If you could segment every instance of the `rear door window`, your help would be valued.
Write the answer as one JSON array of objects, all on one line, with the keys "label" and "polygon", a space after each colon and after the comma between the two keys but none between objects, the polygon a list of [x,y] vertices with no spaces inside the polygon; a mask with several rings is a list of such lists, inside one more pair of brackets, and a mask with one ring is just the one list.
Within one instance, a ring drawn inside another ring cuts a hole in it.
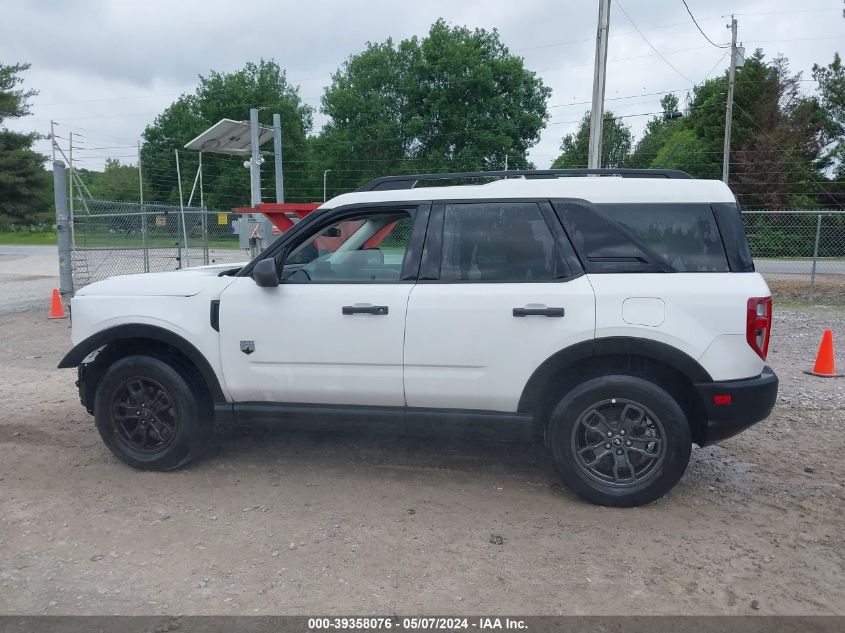
[{"label": "rear door window", "polygon": [[553,235],[536,202],[486,202],[481,204],[463,203],[445,205],[444,213],[440,280],[447,281],[492,282],[524,282],[553,281],[564,275],[565,269]]},{"label": "rear door window", "polygon": [[654,204],[650,203],[592,204],[581,201],[564,201],[554,205],[581,259],[586,271],[594,273],[631,272],[726,272],[730,270],[717,223],[709,204]]}]

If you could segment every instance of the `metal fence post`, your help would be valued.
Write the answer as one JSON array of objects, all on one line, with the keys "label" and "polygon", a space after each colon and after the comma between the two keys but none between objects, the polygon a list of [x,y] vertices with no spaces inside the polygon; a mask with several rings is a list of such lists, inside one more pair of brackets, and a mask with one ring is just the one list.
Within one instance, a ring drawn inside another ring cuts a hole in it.
[{"label": "metal fence post", "polygon": [[203,261],[204,265],[209,265],[209,249],[210,245],[209,242],[208,219],[208,211],[203,205],[201,208],[201,225],[203,237]]},{"label": "metal fence post", "polygon": [[822,216],[820,213],[817,217],[816,232],[815,237],[813,257],[811,273],[810,296],[810,301],[813,302],[815,293],[815,284],[820,235]]},{"label": "metal fence post", "polygon": [[54,196],[56,212],[56,224],[59,261],[60,291],[62,295],[73,295],[73,286],[71,252],[71,230],[67,191],[68,186],[65,165],[63,161],[53,161]]},{"label": "metal fence post", "polygon": [[142,244],[143,262],[144,272],[146,273],[150,272],[149,258],[148,239],[147,219],[144,202],[142,201],[140,205],[140,214],[141,230]]}]

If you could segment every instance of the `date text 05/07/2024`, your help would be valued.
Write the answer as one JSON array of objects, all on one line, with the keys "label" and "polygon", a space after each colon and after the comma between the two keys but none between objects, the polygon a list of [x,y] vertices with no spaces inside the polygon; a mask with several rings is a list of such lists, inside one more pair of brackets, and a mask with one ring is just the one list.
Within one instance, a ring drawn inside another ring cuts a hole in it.
[{"label": "date text 05/07/2024", "polygon": [[335,617],[333,618],[309,618],[308,623],[309,630],[427,630],[524,630],[528,628],[524,619],[503,617],[477,617],[471,618],[459,617]]}]

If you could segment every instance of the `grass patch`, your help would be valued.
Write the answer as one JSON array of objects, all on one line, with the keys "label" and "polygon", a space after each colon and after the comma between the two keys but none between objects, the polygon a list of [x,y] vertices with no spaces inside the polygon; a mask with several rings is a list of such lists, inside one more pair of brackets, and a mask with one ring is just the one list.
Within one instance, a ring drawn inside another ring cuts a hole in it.
[{"label": "grass patch", "polygon": [[56,233],[50,229],[43,231],[28,231],[0,232],[0,245],[56,245]]},{"label": "grass patch", "polygon": [[[55,232],[49,231],[28,231],[0,232],[0,245],[57,245]],[[118,236],[104,235],[86,236],[86,237],[77,241],[77,247],[81,248],[90,247],[94,248],[101,247],[136,249],[141,249],[142,245],[140,240],[128,240],[122,239]],[[177,240],[173,238],[150,237],[147,242],[148,248],[176,248]],[[239,249],[238,239],[214,239],[209,242],[209,249]],[[192,249],[201,248],[201,241],[195,238],[190,238],[190,245]]]},{"label": "grass patch", "polygon": [[[766,280],[774,297],[782,304],[789,305],[809,305],[810,281],[808,276],[802,275],[788,280],[782,276],[773,278],[769,276]],[[813,304],[832,306],[845,306],[845,275],[817,275]]]}]

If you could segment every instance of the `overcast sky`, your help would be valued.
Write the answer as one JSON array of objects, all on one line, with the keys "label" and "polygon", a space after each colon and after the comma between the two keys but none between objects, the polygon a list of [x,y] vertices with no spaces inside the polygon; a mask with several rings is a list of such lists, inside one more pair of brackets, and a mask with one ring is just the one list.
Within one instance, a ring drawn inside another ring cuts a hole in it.
[{"label": "overcast sky", "polygon": [[[31,62],[24,86],[38,90],[30,116],[7,124],[12,129],[48,133],[50,119],[57,121],[56,135],[80,134],[86,149],[75,152],[84,167],[100,168],[107,154],[135,163],[133,146],[148,123],[181,93],[193,91],[198,73],[234,70],[260,57],[277,59],[306,102],[316,107],[331,74],[348,55],[360,51],[367,41],[397,40],[424,33],[439,16],[456,25],[498,29],[505,44],[554,90],[549,101],[551,118],[531,156],[538,167],[546,168],[557,154],[561,136],[574,130],[590,101],[597,12],[596,0],[541,1],[537,0],[433,1],[247,0],[0,0],[0,62]],[[692,84],[721,73],[729,62],[724,50],[710,45],[694,26],[680,0],[612,0],[606,105],[639,135],[650,113],[657,111],[662,93],[673,91],[683,101]],[[703,29],[715,43],[730,42],[729,15],[735,13],[739,22],[739,36],[749,53],[761,46],[769,58],[781,52],[790,59],[792,71],[803,71],[805,80],[810,80],[813,62],[829,63],[835,51],[845,49],[845,25],[841,0],[686,0]],[[313,134],[326,120],[317,113]],[[40,151],[49,154],[49,141],[39,142]],[[815,89],[812,81],[803,82],[806,91]]]}]

